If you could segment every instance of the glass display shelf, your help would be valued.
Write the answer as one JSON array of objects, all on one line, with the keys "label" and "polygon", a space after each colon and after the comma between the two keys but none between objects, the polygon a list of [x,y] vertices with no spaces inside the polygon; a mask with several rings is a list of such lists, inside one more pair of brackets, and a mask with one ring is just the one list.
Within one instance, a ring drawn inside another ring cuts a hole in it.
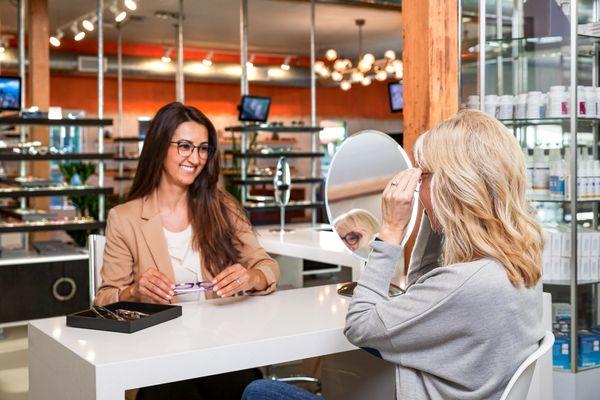
[{"label": "glass display shelf", "polygon": [[[570,199],[560,198],[554,198],[544,195],[527,195],[526,200],[530,202],[534,202],[557,203],[570,203],[571,201]],[[600,198],[578,198],[576,203],[600,203]]]},{"label": "glass display shelf", "polygon": [[99,119],[87,118],[69,119],[65,118],[61,119],[51,119],[44,117],[32,117],[10,116],[0,117],[0,125],[31,125],[54,126],[91,126],[98,127],[113,126],[113,119]]},{"label": "glass display shelf", "polygon": [[[274,176],[265,177],[249,178],[244,180],[240,179],[232,179],[231,182],[236,184],[245,185],[273,185]],[[326,179],[315,177],[316,178],[306,177],[297,177],[291,179],[291,184],[297,184],[318,183],[322,182]]]},{"label": "glass display shelf", "polygon": [[238,126],[226,127],[225,130],[229,132],[267,132],[290,133],[311,133],[320,132],[323,128],[319,127],[305,126],[279,126],[257,125],[249,125],[245,126]]},{"label": "glass display shelf", "polygon": [[321,152],[309,152],[279,151],[260,152],[254,151],[250,151],[243,153],[236,151],[226,150],[224,154],[233,156],[235,158],[277,158],[281,157],[294,158],[302,158],[321,157],[325,154]]},{"label": "glass display shelf", "polygon": [[[499,119],[499,121],[508,126],[523,126],[546,125],[557,125],[568,124],[570,121],[570,117],[567,116],[563,117],[553,117],[530,119]],[[577,117],[578,122],[585,123],[593,124],[597,124],[600,120],[600,118],[596,117]]]},{"label": "glass display shelf", "polygon": [[32,187],[28,188],[20,187],[0,187],[0,198],[30,197],[53,196],[64,196],[90,194],[111,194],[114,189],[107,187],[98,187],[85,185],[77,186],[59,185],[61,186]]},{"label": "glass display shelf", "polygon": [[[244,202],[243,207],[248,211],[276,211],[280,210],[280,206],[274,202]],[[286,210],[302,209],[315,208],[323,208],[325,203],[321,202],[299,201],[290,201],[285,207]]]},{"label": "glass display shelf", "polygon": [[36,161],[59,160],[113,160],[113,154],[101,153],[74,153],[37,155],[12,153],[0,154],[0,161]]},{"label": "glass display shelf", "polygon": [[100,229],[105,227],[106,223],[98,221],[85,219],[80,221],[74,220],[55,220],[28,222],[0,222],[0,234],[5,233],[28,232],[48,231],[65,230],[87,230]]}]

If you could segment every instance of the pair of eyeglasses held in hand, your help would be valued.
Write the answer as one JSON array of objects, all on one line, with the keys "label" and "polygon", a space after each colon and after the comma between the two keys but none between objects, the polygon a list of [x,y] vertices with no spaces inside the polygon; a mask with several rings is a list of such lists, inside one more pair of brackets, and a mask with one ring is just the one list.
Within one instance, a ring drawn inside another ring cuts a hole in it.
[{"label": "pair of eyeglasses held in hand", "polygon": [[199,292],[212,291],[214,286],[214,284],[210,281],[199,281],[201,282],[180,283],[175,285],[174,291],[175,295],[195,292]]}]

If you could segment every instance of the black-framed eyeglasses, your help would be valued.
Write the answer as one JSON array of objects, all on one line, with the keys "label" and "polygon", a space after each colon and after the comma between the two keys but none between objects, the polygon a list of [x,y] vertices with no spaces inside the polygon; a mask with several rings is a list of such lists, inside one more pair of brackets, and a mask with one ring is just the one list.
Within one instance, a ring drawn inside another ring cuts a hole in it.
[{"label": "black-framed eyeglasses", "polygon": [[181,156],[186,157],[190,157],[193,153],[195,149],[198,149],[198,154],[201,159],[205,160],[212,156],[215,150],[214,146],[207,143],[202,143],[198,146],[195,146],[192,142],[185,140],[181,140],[177,141],[172,141],[169,143],[177,145],[178,153]]},{"label": "black-framed eyeglasses", "polygon": [[353,246],[357,244],[362,238],[362,234],[361,234],[357,232],[351,231],[346,234],[347,235],[341,236],[342,240],[349,245]]}]

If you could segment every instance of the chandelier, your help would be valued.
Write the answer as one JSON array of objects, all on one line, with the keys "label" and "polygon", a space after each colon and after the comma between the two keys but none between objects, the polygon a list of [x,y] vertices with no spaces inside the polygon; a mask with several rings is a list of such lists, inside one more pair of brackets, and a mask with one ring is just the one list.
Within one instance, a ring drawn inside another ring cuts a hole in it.
[{"label": "chandelier", "polygon": [[397,58],[394,50],[388,50],[384,52],[384,57],[380,59],[376,59],[372,53],[363,53],[362,42],[362,29],[365,24],[365,19],[358,19],[354,21],[358,29],[358,52],[359,56],[358,60],[354,62],[350,59],[338,57],[338,52],[334,49],[327,50],[325,54],[325,61],[317,61],[315,64],[315,73],[323,79],[330,79],[339,83],[340,88],[346,91],[350,89],[353,83],[360,83],[364,86],[369,86],[372,82],[373,78],[379,81],[384,81],[391,77],[400,80],[403,75],[403,65],[401,60]]}]

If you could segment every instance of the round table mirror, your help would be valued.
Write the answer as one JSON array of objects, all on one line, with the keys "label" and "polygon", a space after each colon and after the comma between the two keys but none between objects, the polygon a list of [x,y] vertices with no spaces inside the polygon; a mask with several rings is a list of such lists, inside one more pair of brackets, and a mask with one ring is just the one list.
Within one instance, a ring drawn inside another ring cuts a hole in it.
[{"label": "round table mirror", "polygon": [[[353,255],[366,262],[370,250],[369,243],[379,231],[382,222],[381,207],[382,194],[388,182],[398,173],[412,167],[410,160],[401,146],[386,134],[373,130],[365,130],[352,135],[344,141],[332,159],[327,176],[325,197],[327,214],[330,223],[339,238]],[[417,204],[418,194],[416,192],[412,213],[407,232],[401,244],[405,245],[415,224],[418,210]],[[339,291],[342,295],[351,296],[356,283],[350,283],[343,286]],[[402,294],[402,290],[393,284],[390,288],[390,296]]]}]

